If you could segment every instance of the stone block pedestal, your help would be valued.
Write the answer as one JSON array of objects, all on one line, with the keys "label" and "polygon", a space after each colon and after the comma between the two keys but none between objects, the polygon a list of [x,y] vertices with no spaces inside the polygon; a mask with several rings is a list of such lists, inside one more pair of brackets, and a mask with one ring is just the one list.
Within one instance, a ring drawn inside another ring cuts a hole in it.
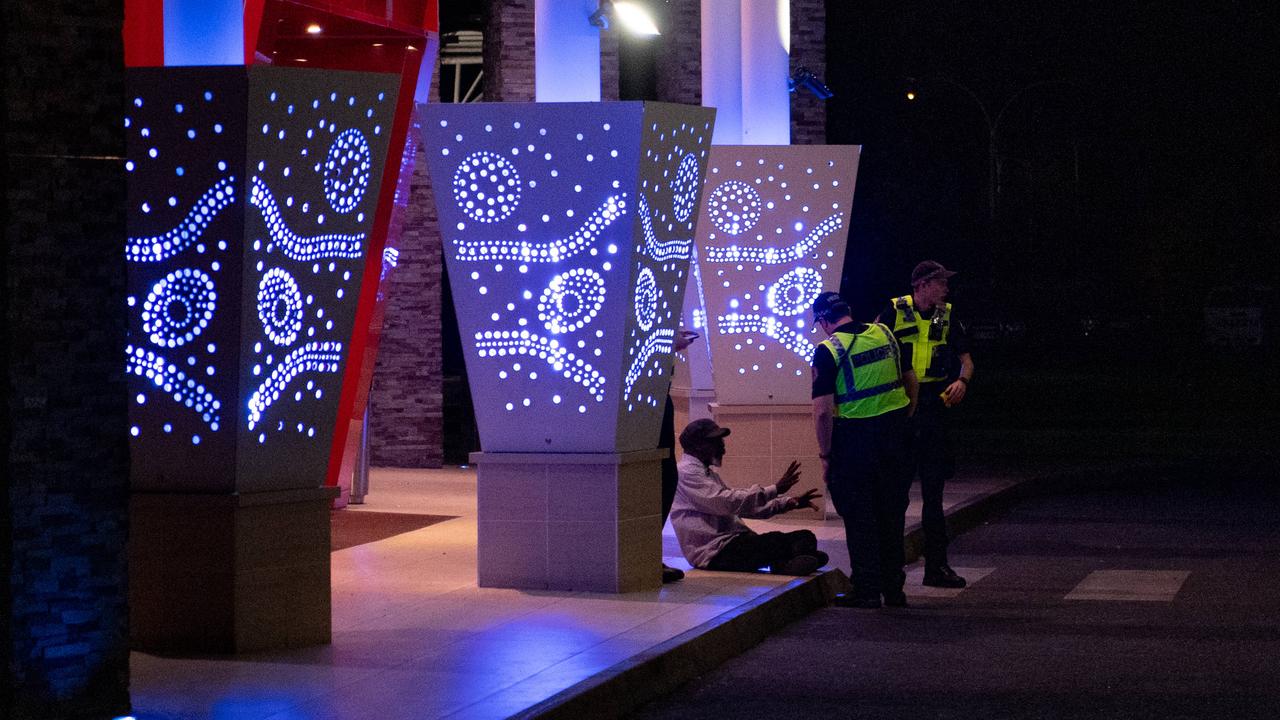
[{"label": "stone block pedestal", "polygon": [[474,453],[469,457],[478,469],[478,556],[479,586],[539,590],[587,591],[620,593],[657,589],[661,584],[661,544],[660,463],[665,451],[656,449],[623,453]]},{"label": "stone block pedestal", "polygon": [[135,649],[189,652],[238,653],[325,644],[331,641],[330,554],[330,506],[338,488],[309,489],[241,494],[134,493],[131,500],[129,553],[131,633]]},{"label": "stone block pedestal", "polygon": [[812,419],[812,406],[808,404],[770,405],[730,405],[712,403],[710,407],[715,423],[733,430],[726,440],[726,454],[720,474],[730,487],[745,487],[755,484],[767,485],[777,482],[793,459],[801,462],[801,480],[788,494],[799,494],[811,488],[819,489],[827,504],[825,510],[798,510],[788,513],[787,517],[807,519],[831,519],[837,517],[830,505],[822,475],[822,467]]}]

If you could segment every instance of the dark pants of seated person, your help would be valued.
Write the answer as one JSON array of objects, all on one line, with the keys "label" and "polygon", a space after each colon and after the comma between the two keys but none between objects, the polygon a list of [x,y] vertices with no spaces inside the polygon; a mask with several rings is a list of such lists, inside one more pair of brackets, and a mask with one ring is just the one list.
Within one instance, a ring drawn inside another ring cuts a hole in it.
[{"label": "dark pants of seated person", "polygon": [[674,405],[668,394],[664,410],[664,415],[661,427],[658,447],[668,451],[666,455],[661,462],[661,480],[662,524],[665,525],[671,510],[678,485],[679,476],[676,460],[674,456],[675,439],[674,424]]},{"label": "dark pants of seated person", "polygon": [[789,532],[774,531],[762,534],[752,532],[735,535],[707,565],[707,570],[753,572],[764,566],[773,566],[784,563],[799,555],[814,554],[817,549],[816,536],[808,529]]}]

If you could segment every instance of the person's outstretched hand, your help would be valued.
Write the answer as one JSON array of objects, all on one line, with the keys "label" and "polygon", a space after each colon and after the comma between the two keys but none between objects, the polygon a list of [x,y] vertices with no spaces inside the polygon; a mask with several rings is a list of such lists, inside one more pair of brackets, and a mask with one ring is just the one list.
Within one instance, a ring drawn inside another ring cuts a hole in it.
[{"label": "person's outstretched hand", "polygon": [[792,498],[795,504],[793,510],[797,509],[808,508],[817,509],[814,501],[823,497],[816,489],[811,489],[798,496]]},{"label": "person's outstretched hand", "polygon": [[800,463],[793,460],[788,467],[781,479],[776,484],[777,492],[778,496],[784,494],[798,482],[800,477]]},{"label": "person's outstretched hand", "polygon": [[700,335],[696,332],[684,328],[680,328],[673,341],[673,351],[680,352],[689,347]]}]

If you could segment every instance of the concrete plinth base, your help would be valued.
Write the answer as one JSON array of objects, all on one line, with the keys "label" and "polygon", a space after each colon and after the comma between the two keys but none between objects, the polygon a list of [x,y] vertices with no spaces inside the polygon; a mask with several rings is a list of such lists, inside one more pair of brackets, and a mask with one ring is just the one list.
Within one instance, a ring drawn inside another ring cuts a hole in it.
[{"label": "concrete plinth base", "polygon": [[[712,403],[710,407],[715,423],[733,430],[726,440],[726,454],[720,473],[723,480],[732,487],[744,487],[756,484],[767,485],[777,482],[793,459],[801,462],[801,480],[789,494],[800,494],[809,489],[815,489],[827,496],[813,423],[811,405],[729,405]],[[826,505],[823,510],[797,510],[787,515],[794,518],[820,519],[837,517],[829,503],[829,498],[824,498]]]},{"label": "concrete plinth base", "polygon": [[158,651],[236,653],[324,644],[331,642],[330,553],[330,507],[336,487],[243,494],[198,494],[136,493],[131,497],[129,551],[131,636],[135,649]]},{"label": "concrete plinth base", "polygon": [[572,591],[625,592],[654,589],[661,586],[660,462],[665,450],[650,450],[619,454],[474,453],[469,457],[478,469],[478,580],[480,586]]},{"label": "concrete plinth base", "polygon": [[[714,388],[706,389],[673,386],[670,391],[670,395],[674,409],[675,433],[677,437],[683,428],[691,421],[704,418],[712,418],[710,405],[715,402],[716,396]],[[678,458],[682,450],[677,445],[676,454]]]}]

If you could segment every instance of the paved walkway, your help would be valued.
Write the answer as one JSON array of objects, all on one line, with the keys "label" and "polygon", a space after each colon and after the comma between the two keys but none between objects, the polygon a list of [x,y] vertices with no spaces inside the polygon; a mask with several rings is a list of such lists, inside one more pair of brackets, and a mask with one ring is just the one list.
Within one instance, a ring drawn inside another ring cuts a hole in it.
[{"label": "paved walkway", "polygon": [[[333,553],[333,644],[294,651],[227,657],[165,657],[133,652],[131,694],[138,720],[191,718],[239,720],[342,719],[506,718],[574,693],[570,689],[594,678],[597,685],[630,661],[687,642],[737,614],[815,581],[756,574],[691,571],[686,579],[657,591],[619,595],[477,588],[476,582],[475,470],[450,468],[426,471],[374,470],[366,504],[349,510],[457,515],[457,519]],[[1019,478],[983,474],[953,481],[945,498],[949,514],[971,506],[1017,484]],[[783,519],[750,522],[759,529],[810,527],[837,568],[849,568],[840,522],[800,523]],[[668,524],[663,548],[668,564],[687,568]],[[918,498],[908,513],[908,535],[919,527]]]}]

